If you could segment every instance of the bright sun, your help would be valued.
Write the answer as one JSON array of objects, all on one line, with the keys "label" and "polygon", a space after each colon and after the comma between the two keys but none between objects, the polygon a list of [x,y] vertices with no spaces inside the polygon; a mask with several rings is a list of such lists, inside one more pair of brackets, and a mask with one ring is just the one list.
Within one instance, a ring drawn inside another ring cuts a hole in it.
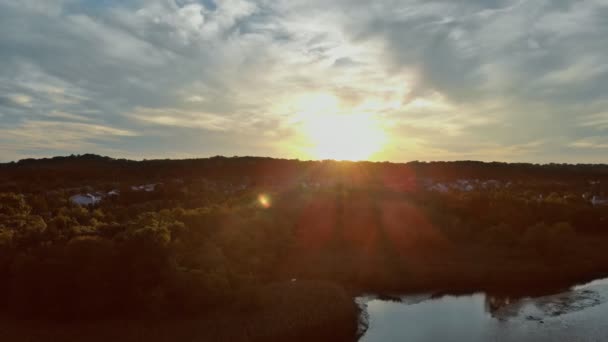
[{"label": "bright sun", "polygon": [[300,116],[302,132],[308,142],[310,147],[308,152],[315,158],[322,159],[349,160],[367,160],[382,149],[386,142],[387,138],[379,120],[371,114],[363,113],[359,114],[341,113],[338,109],[337,100],[332,96],[323,95],[312,98],[307,104],[307,111]]}]

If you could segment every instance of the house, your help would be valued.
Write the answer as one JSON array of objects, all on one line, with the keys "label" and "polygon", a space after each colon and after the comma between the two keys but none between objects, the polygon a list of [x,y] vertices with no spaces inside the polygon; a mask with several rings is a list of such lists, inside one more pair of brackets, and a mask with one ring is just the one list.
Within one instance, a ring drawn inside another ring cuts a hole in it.
[{"label": "house", "polygon": [[441,183],[438,183],[428,188],[428,190],[433,191],[439,192],[441,193],[445,193],[449,192],[449,187]]},{"label": "house", "polygon": [[94,205],[100,202],[102,198],[100,195],[88,193],[86,194],[77,194],[70,197],[70,201],[75,204],[78,205],[83,206]]},{"label": "house", "polygon": [[453,187],[461,191],[469,192],[474,190],[475,188],[473,184],[471,184],[471,181],[466,179],[458,179],[454,185],[453,183]]},{"label": "house", "polygon": [[146,185],[132,186],[131,185],[131,190],[136,191],[141,191],[150,192],[154,191],[156,187],[159,184],[144,184]]},{"label": "house", "polygon": [[608,205],[608,198],[604,197],[597,196],[593,196],[593,197],[591,200],[592,205],[595,206],[603,206]]},{"label": "house", "polygon": [[488,180],[483,182],[482,183],[482,187],[486,189],[499,189],[502,185],[502,183],[500,181],[496,180]]}]

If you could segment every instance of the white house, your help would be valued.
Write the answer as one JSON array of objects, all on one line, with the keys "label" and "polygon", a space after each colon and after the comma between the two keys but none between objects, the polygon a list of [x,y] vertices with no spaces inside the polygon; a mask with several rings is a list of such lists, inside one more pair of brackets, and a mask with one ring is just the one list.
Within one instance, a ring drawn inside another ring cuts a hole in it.
[{"label": "white house", "polygon": [[88,193],[86,194],[77,194],[70,197],[70,201],[75,204],[83,206],[91,205],[95,205],[101,201],[102,198],[103,197]]},{"label": "white house", "polygon": [[430,191],[434,191],[442,193],[446,193],[449,192],[449,187],[441,183],[437,183],[429,188]]},{"label": "white house", "polygon": [[471,185],[471,181],[466,179],[458,179],[455,184],[451,185],[455,188],[461,191],[464,191],[469,192],[474,190],[476,188],[475,187],[472,183]]},{"label": "white house", "polygon": [[132,186],[131,185],[131,190],[136,191],[141,191],[150,192],[154,191],[157,185],[158,184],[144,184],[146,185]]},{"label": "white house", "polygon": [[608,205],[608,198],[597,196],[593,196],[593,197],[591,200],[592,205],[597,206]]}]

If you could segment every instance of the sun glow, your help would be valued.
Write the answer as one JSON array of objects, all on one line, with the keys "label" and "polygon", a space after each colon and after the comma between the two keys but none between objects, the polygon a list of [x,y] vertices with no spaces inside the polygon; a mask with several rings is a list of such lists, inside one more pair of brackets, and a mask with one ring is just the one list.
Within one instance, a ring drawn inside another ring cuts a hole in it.
[{"label": "sun glow", "polygon": [[374,111],[366,101],[364,107],[360,103],[354,104],[342,102],[338,97],[328,93],[308,93],[291,99],[286,102],[285,108],[295,111],[291,124],[297,127],[298,135],[291,148],[303,157],[318,159],[351,160],[367,160],[376,156],[381,152],[387,143],[388,139],[384,124],[378,115],[374,115]]},{"label": "sun glow", "polygon": [[386,136],[379,123],[372,114],[330,114],[328,115],[317,115],[306,118],[303,126],[304,132],[311,145],[310,154],[316,158],[323,159],[348,160],[363,160],[368,159],[381,150],[386,141]]}]

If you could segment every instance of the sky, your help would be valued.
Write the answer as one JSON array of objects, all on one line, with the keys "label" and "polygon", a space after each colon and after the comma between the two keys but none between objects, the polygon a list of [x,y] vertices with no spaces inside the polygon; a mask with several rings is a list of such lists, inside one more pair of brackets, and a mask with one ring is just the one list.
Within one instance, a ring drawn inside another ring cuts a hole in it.
[{"label": "sky", "polygon": [[0,0],[0,162],[25,158],[88,153],[135,159],[248,155],[306,159],[366,159],[378,161],[445,160],[594,163],[608,160],[608,0],[541,0],[527,1],[505,0],[372,0],[145,0]]}]

